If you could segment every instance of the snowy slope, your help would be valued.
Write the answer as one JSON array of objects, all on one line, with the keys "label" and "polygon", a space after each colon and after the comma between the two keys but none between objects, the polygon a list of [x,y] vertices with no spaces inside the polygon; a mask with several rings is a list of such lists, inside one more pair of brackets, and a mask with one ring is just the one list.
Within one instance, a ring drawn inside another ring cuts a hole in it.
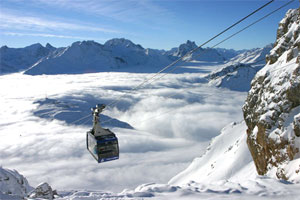
[{"label": "snowy slope", "polygon": [[219,53],[220,54],[227,60],[229,60],[234,57],[240,54],[245,52],[246,51],[248,50],[238,50],[230,49],[220,48],[216,48],[216,49]]},{"label": "snowy slope", "polygon": [[[152,49],[144,49],[141,45],[135,44],[129,40],[122,38],[108,40],[104,45],[91,41],[74,42],[71,46],[59,48],[55,48],[48,44],[44,47],[39,44],[35,44],[28,47],[15,49],[4,46],[0,49],[1,61],[1,73],[6,73],[17,72],[21,70],[26,70],[25,74],[35,75],[42,74],[77,74],[82,73],[115,71],[120,72],[155,72],[197,47],[195,42],[188,41],[177,48],[174,48],[169,51]],[[245,63],[251,63],[256,62],[263,57],[268,50],[265,48],[260,49],[236,51],[232,49],[221,49],[201,48],[185,59],[187,61],[197,61],[222,63],[231,59],[230,62],[234,64],[242,62]]]},{"label": "snowy slope", "polygon": [[217,87],[221,87],[230,89],[231,90],[248,92],[250,88],[251,82],[257,71],[257,68],[252,67],[250,64],[234,64],[232,65],[230,64],[208,75],[207,78],[209,82],[210,85],[213,85]]},{"label": "snowy slope", "polygon": [[[25,72],[25,74],[35,75],[42,74],[74,74],[92,72],[104,72],[108,71],[127,72],[156,72],[169,64],[174,60],[184,55],[191,50],[197,47],[195,42],[188,41],[184,44],[182,44],[176,49],[166,52],[166,51],[150,49],[144,49],[141,45],[135,44],[129,40],[122,38],[118,39],[112,39],[108,41],[103,45],[92,41],[75,42],[69,47],[60,49],[53,52],[49,55],[33,65],[30,69]],[[215,62],[222,62],[226,59],[215,49],[205,48],[207,49],[200,49],[185,60],[191,60]]]},{"label": "snowy slope", "polygon": [[[185,58],[185,60],[189,61],[193,60],[200,61],[219,62],[223,62],[226,60],[216,49],[208,48],[202,49],[204,48],[200,48],[191,55],[190,56]],[[169,53],[169,55],[171,55],[177,58],[184,56],[186,54],[197,47],[196,43],[189,40],[187,40],[187,42],[183,44],[182,44],[175,50],[176,49],[172,49]]]},{"label": "snowy slope", "polygon": [[6,46],[1,47],[0,50],[0,74],[3,73],[8,73],[17,72],[21,70],[24,70],[28,68],[37,62],[42,58],[46,56],[51,52],[55,50],[56,49],[49,44],[47,44],[44,48],[41,44],[37,43],[26,47],[24,48],[10,48]]},{"label": "snowy slope", "polygon": [[25,72],[25,74],[35,75],[40,74],[62,74],[67,73],[71,74],[76,73],[82,73],[100,71],[106,71],[110,69],[112,65],[115,61],[111,59],[109,52],[103,50],[103,47],[104,46],[92,41],[85,41],[81,42],[75,42],[70,46],[66,48],[62,49],[58,52],[55,52],[55,54],[51,54],[39,62],[33,65],[30,69]]},{"label": "snowy slope", "polygon": [[266,55],[269,54],[273,46],[273,44],[269,44],[262,48],[256,48],[248,50],[245,51],[230,59],[230,62],[235,63],[254,64],[265,64]]},{"label": "snowy slope", "polygon": [[21,199],[25,196],[33,189],[29,184],[26,178],[18,173],[16,170],[12,170],[3,168],[0,165],[0,199]]},{"label": "snowy slope", "polygon": [[[272,47],[272,43],[263,48],[259,48],[248,50],[242,50],[238,55],[238,51],[235,51],[236,56],[227,61],[227,62],[224,66],[207,76],[210,85],[214,85],[220,87],[227,88],[231,90],[242,91],[249,91],[251,82],[255,75],[264,65],[267,55],[270,51]],[[217,49],[226,56],[229,53],[234,53],[230,51],[225,49]]]},{"label": "snowy slope", "polygon": [[180,173],[169,181],[169,184],[178,185],[186,184],[192,181],[199,183],[209,183],[221,180],[225,180],[237,178],[239,179],[246,178],[250,178],[257,173],[255,173],[255,168],[246,143],[246,126],[244,122],[239,123],[233,123],[223,128],[220,135],[213,139],[207,150],[205,154],[198,158],[195,158],[191,165],[187,169]]},{"label": "snowy slope", "polygon": [[64,49],[62,49],[58,52],[56,51],[32,66],[31,69],[27,70],[25,74],[35,75],[42,74],[74,74],[95,72],[118,71],[150,72],[153,72],[165,65],[169,64],[172,61],[158,51],[156,51],[149,49],[144,49],[143,47],[123,38],[119,39],[114,39],[107,41],[104,45],[91,41],[76,42]]}]

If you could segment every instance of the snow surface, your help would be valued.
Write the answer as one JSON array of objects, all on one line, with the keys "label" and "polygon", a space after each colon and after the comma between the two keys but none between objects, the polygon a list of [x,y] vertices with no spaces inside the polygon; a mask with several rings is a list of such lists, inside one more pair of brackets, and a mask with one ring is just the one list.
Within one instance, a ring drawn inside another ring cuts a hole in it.
[{"label": "snow surface", "polygon": [[41,44],[37,43],[23,48],[9,48],[6,46],[2,46],[0,49],[0,74],[2,74],[16,72],[27,69],[44,57],[46,56],[51,52],[55,50],[56,49],[49,44],[45,47],[44,48]]},{"label": "snow surface", "polygon": [[245,51],[230,59],[230,62],[236,63],[253,64],[265,64],[266,55],[270,53],[271,49],[273,48],[273,44],[269,44],[262,48],[256,48]]},{"label": "snow surface", "polygon": [[0,199],[10,199],[8,198],[16,199],[20,199],[33,189],[29,184],[26,178],[20,174],[15,170],[11,170],[0,167]]},{"label": "snow surface", "polygon": [[224,67],[213,72],[208,75],[207,78],[208,80],[210,85],[213,85],[219,87],[227,88],[231,90],[239,91],[243,91],[245,92],[249,91],[253,77],[254,77],[258,70],[258,67],[253,67],[252,65],[248,64],[243,64],[239,63],[237,64],[227,63]]}]

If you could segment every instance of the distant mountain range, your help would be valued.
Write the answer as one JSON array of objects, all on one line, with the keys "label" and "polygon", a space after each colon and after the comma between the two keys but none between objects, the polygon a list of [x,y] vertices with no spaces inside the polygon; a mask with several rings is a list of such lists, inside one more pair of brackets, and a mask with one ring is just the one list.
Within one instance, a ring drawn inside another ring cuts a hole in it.
[{"label": "distant mountain range", "polygon": [[[103,44],[92,41],[75,42],[71,46],[59,48],[55,48],[48,43],[45,47],[40,44],[34,44],[24,48],[10,48],[4,45],[0,49],[0,74],[4,74],[22,71],[26,74],[32,75],[47,74],[73,74],[110,71],[143,72],[154,72],[182,56],[198,46],[194,42],[188,41],[177,48],[174,48],[168,51],[145,48],[138,44],[134,44],[132,41],[122,38],[119,39],[112,39]],[[241,63],[254,63],[259,60],[264,61],[262,60],[269,51],[271,45],[261,48],[246,50],[236,51],[232,49],[221,49],[201,48],[185,59],[188,61],[193,60],[222,63],[226,62]]]}]

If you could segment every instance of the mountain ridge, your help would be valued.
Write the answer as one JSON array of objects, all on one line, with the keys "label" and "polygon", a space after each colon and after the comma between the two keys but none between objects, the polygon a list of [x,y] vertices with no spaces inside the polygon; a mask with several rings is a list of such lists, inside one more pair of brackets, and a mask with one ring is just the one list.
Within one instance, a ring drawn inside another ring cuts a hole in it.
[{"label": "mountain ridge", "polygon": [[[12,73],[21,71],[25,71],[25,74],[33,75],[44,74],[74,74],[106,71],[143,72],[154,72],[163,67],[169,64],[193,49],[197,47],[196,43],[189,40],[185,43],[168,51],[145,48],[138,44],[136,44],[129,40],[124,38],[116,38],[106,41],[103,45],[94,41],[78,41],[71,44],[70,46],[57,48],[48,43],[44,46],[38,43],[22,48],[10,48],[6,46],[1,47],[0,52],[0,74]],[[229,61],[234,62],[233,58],[241,53],[245,53],[245,50],[240,51],[221,49],[201,48],[184,60],[188,61],[195,60],[221,63]]]}]

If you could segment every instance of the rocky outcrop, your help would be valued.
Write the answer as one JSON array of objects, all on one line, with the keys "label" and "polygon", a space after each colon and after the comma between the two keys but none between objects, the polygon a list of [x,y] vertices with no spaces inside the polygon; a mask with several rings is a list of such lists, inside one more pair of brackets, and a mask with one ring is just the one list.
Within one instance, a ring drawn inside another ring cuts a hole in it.
[{"label": "rocky outcrop", "polygon": [[258,174],[263,175],[268,174],[276,176],[278,178],[297,182],[300,181],[300,176],[299,172],[300,168],[300,132],[300,73],[300,67],[299,63],[300,57],[300,22],[299,9],[296,9],[288,11],[284,19],[280,22],[277,34],[277,39],[273,49],[267,57],[267,65],[261,70],[256,75],[252,82],[250,91],[243,107],[244,118],[248,127],[247,132],[247,143],[252,156],[255,163]]},{"label": "rocky outcrop", "polygon": [[3,168],[0,165],[0,199],[3,199],[11,197],[17,197],[22,198],[26,196],[28,192],[29,192],[33,189],[29,184],[27,180],[23,175],[19,174],[16,170],[12,170]]},{"label": "rocky outcrop", "polygon": [[28,195],[29,198],[38,199],[36,198],[43,199],[47,199],[51,200],[54,199],[54,195],[57,195],[57,193],[54,189],[53,191],[51,187],[48,183],[45,182],[40,184]]},{"label": "rocky outcrop", "polygon": [[300,30],[299,29],[299,9],[293,9],[295,10],[290,9],[287,13],[285,17],[280,21],[279,26],[277,32],[277,39],[274,45],[274,47],[266,58],[267,63],[271,64],[275,63],[278,59],[284,52],[288,51],[287,60],[288,61],[295,57],[299,51],[300,47],[300,43],[299,39],[297,40],[298,39]]},{"label": "rocky outcrop", "polygon": [[226,61],[226,60],[222,54],[217,49],[211,48],[200,48],[195,51],[191,54],[187,54],[198,47],[195,42],[193,42],[189,40],[187,40],[187,42],[183,44],[180,45],[177,49],[173,49],[166,53],[172,56],[174,60],[178,59],[179,57],[186,56],[182,59],[185,61],[189,61],[193,60],[211,62],[222,62]]}]

